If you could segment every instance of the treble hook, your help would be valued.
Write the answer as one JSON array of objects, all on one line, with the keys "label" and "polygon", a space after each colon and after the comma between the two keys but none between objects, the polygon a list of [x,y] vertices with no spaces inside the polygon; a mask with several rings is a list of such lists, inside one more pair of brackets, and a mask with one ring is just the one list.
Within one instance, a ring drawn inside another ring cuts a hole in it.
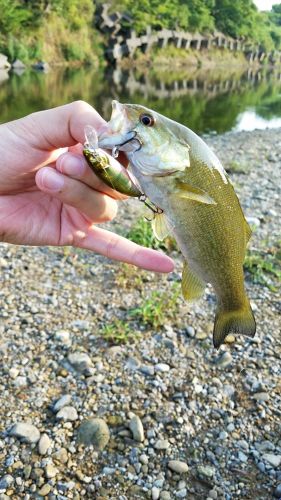
[{"label": "treble hook", "polygon": [[157,214],[159,214],[163,213],[163,210],[150,201],[147,201],[147,197],[145,194],[141,194],[138,199],[148,208],[153,212],[153,216],[152,219],[149,218],[145,216],[145,219],[150,222],[154,219]]}]

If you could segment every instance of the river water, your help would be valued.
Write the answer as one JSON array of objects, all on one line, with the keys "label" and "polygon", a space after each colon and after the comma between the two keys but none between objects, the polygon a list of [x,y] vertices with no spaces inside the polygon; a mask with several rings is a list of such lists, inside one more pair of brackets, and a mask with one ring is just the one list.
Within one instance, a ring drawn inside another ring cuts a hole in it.
[{"label": "river water", "polygon": [[92,104],[107,120],[110,116],[111,100],[116,98],[122,102],[132,102],[139,103],[156,110],[200,133],[221,133],[232,130],[252,130],[256,128],[281,127],[281,74],[277,71],[264,70],[260,71],[249,70],[239,75],[222,74],[214,77],[213,72],[180,74],[164,71],[160,74],[150,71],[143,74],[133,70],[125,72],[116,69],[109,72],[101,72],[88,68],[55,70],[45,73],[27,70],[20,74],[0,72],[0,123],[21,117],[31,112],[63,104],[76,99],[83,99]]}]

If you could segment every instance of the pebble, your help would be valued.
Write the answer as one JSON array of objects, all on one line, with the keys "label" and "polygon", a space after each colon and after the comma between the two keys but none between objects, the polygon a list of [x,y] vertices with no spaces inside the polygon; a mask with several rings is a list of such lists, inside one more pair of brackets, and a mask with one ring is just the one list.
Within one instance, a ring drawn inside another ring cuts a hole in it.
[{"label": "pebble", "polygon": [[71,401],[71,396],[67,394],[66,394],[62,396],[56,401],[56,402],[53,406],[53,411],[56,413],[64,407],[68,405]]},{"label": "pebble", "polygon": [[246,219],[250,226],[254,226],[259,227],[261,223],[259,218],[250,216],[248,217],[246,217]]},{"label": "pebble", "polygon": [[155,367],[152,365],[142,365],[139,367],[139,371],[146,375],[153,376],[155,373]]},{"label": "pebble", "polygon": [[[38,494],[44,497],[48,495],[51,491],[51,485],[47,483],[45,484],[38,490]],[[56,498],[58,498],[57,496]]]},{"label": "pebble", "polygon": [[209,466],[198,465],[197,467],[197,471],[199,475],[204,476],[208,478],[212,478],[213,477],[215,473],[215,469],[213,467]]},{"label": "pebble", "polygon": [[206,332],[202,331],[198,331],[195,336],[196,339],[199,340],[205,340],[208,336],[208,334]]},{"label": "pebble", "polygon": [[158,439],[154,445],[154,448],[158,450],[165,450],[169,448],[170,444],[168,440],[164,439]]},{"label": "pebble", "polygon": [[159,488],[158,488],[154,486],[151,491],[151,496],[152,500],[158,500],[160,496],[160,492]]},{"label": "pebble", "polygon": [[280,466],[281,462],[281,455],[277,455],[270,453],[266,453],[268,454],[264,454],[262,458],[267,462],[271,464],[274,468],[278,468]]},{"label": "pebble", "polygon": [[248,460],[248,456],[243,453],[244,452],[239,451],[238,454],[238,458],[240,462],[246,463]]},{"label": "pebble", "polygon": [[42,434],[38,443],[38,450],[40,455],[45,455],[50,447],[51,447],[51,442],[49,436],[46,434]]},{"label": "pebble", "polygon": [[218,359],[216,364],[221,368],[225,368],[232,364],[233,360],[232,355],[227,351],[225,351]]},{"label": "pebble", "polygon": [[180,474],[183,473],[187,472],[189,468],[188,469],[188,464],[182,461],[176,460],[172,460],[168,462],[168,466],[171,470]]},{"label": "pebble", "polygon": [[87,446],[93,445],[96,450],[100,451],[104,449],[108,443],[110,438],[110,434],[109,429],[106,422],[102,419],[98,418],[91,418],[93,419],[84,420],[80,425],[78,429],[77,438],[77,444],[83,444]]},{"label": "pebble", "polygon": [[45,468],[45,472],[46,478],[51,479],[55,477],[58,473],[59,472],[58,470],[53,464],[49,463],[50,464],[47,464]]},{"label": "pebble", "polygon": [[71,421],[75,421],[78,419],[78,415],[76,410],[74,407],[70,406],[64,406],[56,415],[56,419],[58,420]]},{"label": "pebble", "polygon": [[254,400],[259,401],[263,401],[265,402],[269,400],[270,398],[269,394],[266,392],[258,392],[260,393],[256,393],[252,396]]},{"label": "pebble", "polygon": [[171,498],[171,496],[169,492],[167,491],[162,491],[160,494],[160,499],[163,500],[170,500]]},{"label": "pebble", "polygon": [[274,497],[279,499],[280,497],[281,499],[281,483],[278,485],[277,485],[274,491]]},{"label": "pebble", "polygon": [[38,429],[33,425],[28,423],[20,422],[18,423],[17,423],[10,429],[9,434],[16,437],[25,442],[32,444],[32,443],[36,443],[39,441],[40,437],[40,433]]},{"label": "pebble", "polygon": [[70,347],[72,342],[70,336],[70,332],[66,330],[60,330],[56,332],[55,337],[59,342],[67,347]]},{"label": "pebble", "polygon": [[14,379],[18,376],[19,372],[19,369],[15,367],[11,367],[13,368],[10,368],[9,372],[9,376],[13,379]]},{"label": "pebble", "polygon": [[55,452],[52,456],[54,460],[60,462],[64,464],[67,463],[68,459],[68,454],[66,449],[65,448],[61,448]]},{"label": "pebble", "polygon": [[164,363],[157,363],[155,366],[155,370],[156,372],[160,372],[164,373],[169,372],[170,368],[170,366],[168,364]]},{"label": "pebble", "polygon": [[178,491],[176,491],[175,496],[177,498],[187,498],[187,489],[185,488],[183,489],[182,489]]},{"label": "pebble", "polygon": [[218,494],[216,490],[214,489],[210,490],[208,493],[208,497],[215,500],[218,498]]},{"label": "pebble", "polygon": [[195,331],[194,327],[190,326],[187,326],[185,330],[187,335],[189,335],[187,336],[191,338],[195,337]]},{"label": "pebble", "polygon": [[147,465],[149,461],[149,459],[147,455],[143,454],[141,456],[140,454],[139,460],[142,464]]},{"label": "pebble", "polygon": [[92,367],[92,362],[88,354],[83,352],[75,352],[68,355],[68,360],[75,370],[81,373],[87,373],[90,367],[91,369]]},{"label": "pebble", "polygon": [[131,430],[133,437],[134,440],[140,442],[144,441],[144,431],[141,419],[137,416],[136,415],[132,417],[129,423],[129,429]]},{"label": "pebble", "polygon": [[9,474],[7,474],[0,478],[0,490],[5,490],[11,486],[14,482],[14,477]]}]

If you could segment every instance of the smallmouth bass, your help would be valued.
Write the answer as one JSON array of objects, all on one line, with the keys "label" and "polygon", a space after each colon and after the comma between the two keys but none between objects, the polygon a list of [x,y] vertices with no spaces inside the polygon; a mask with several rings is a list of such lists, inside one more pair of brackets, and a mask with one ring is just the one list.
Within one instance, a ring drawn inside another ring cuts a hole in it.
[{"label": "smallmouth bass", "polygon": [[173,234],[184,257],[184,265],[182,277],[182,290],[184,298],[191,301],[199,298],[203,293],[207,283],[212,283],[218,302],[213,333],[214,346],[219,347],[229,333],[238,333],[253,337],[256,329],[255,319],[245,291],[243,270],[246,248],[251,232],[233,187],[219,160],[211,149],[190,129],[140,105],[122,104],[113,100],[113,111],[107,130],[102,132],[99,137],[99,147],[124,151],[129,160],[131,169],[143,193],[160,209],[153,221],[153,228],[157,238],[162,239],[169,234]]}]

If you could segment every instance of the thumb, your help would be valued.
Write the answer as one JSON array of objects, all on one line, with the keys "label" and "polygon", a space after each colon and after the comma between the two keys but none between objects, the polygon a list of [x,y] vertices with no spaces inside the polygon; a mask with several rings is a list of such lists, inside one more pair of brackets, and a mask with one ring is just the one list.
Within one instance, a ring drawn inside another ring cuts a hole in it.
[{"label": "thumb", "polygon": [[[106,122],[92,106],[83,101],[77,101],[51,109],[30,114],[21,120],[21,129],[24,135],[28,131],[28,137],[32,139],[32,143],[33,147],[46,151],[50,151],[55,149],[72,146],[78,143],[83,143],[85,139],[84,128],[87,125],[91,125],[97,130],[106,127]],[[19,124],[19,121],[15,121],[14,124]]]}]

